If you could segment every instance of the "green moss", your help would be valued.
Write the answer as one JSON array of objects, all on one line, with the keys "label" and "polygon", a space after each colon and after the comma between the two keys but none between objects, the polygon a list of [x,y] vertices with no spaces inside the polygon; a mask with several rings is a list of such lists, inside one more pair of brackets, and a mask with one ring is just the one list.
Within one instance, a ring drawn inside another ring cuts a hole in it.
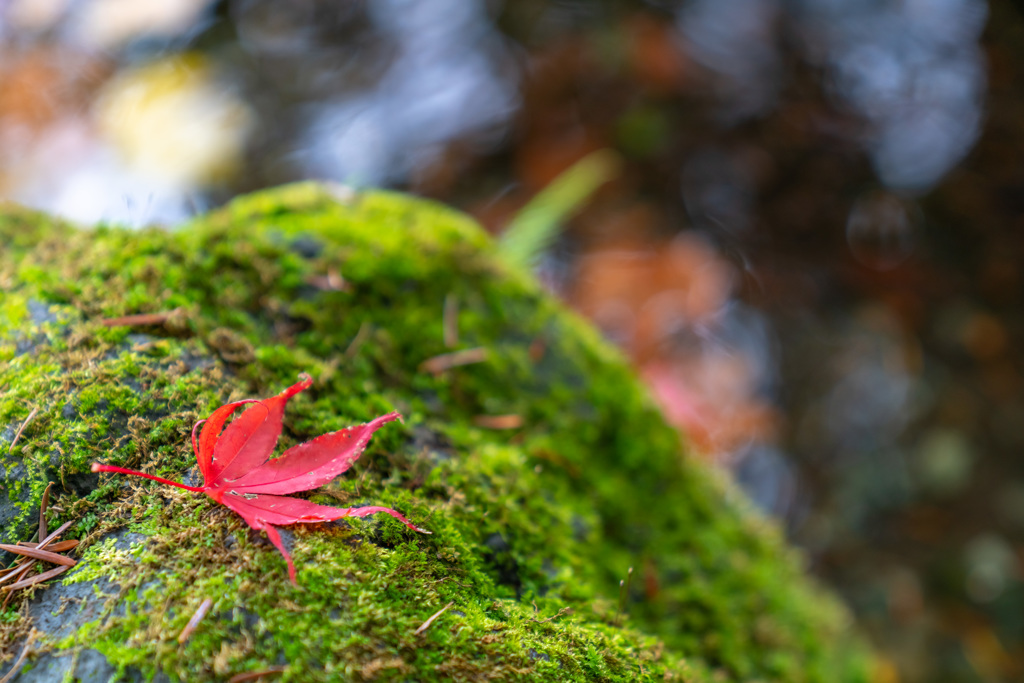
[{"label": "green moss", "polygon": [[[5,541],[27,533],[45,481],[61,481],[61,518],[75,518],[86,549],[79,580],[108,577],[121,587],[104,616],[55,646],[94,646],[116,665],[198,680],[286,664],[285,680],[534,678],[542,680],[677,680],[865,681],[867,661],[842,608],[803,577],[799,562],[775,528],[752,512],[727,479],[681,453],[679,436],[665,424],[623,358],[586,324],[542,292],[529,275],[501,263],[487,237],[467,218],[435,204],[384,192],[350,195],[336,188],[302,183],[244,197],[176,232],[78,231],[16,212],[0,217],[0,359],[0,431],[40,408],[15,450],[1,457],[4,490],[16,510]],[[392,506],[435,533],[419,536],[388,517],[291,529],[301,589],[290,586],[280,554],[232,513],[201,495],[87,473],[93,459],[142,469],[176,479],[194,465],[188,436],[192,423],[228,400],[279,392],[303,371],[316,377],[314,388],[292,400],[286,415],[285,446],[397,409],[406,421],[383,428],[353,470],[316,495],[317,500]],[[433,375],[420,369],[423,361],[445,352],[443,303],[452,296],[459,302],[459,349],[484,347],[487,360]],[[142,338],[99,324],[102,318],[181,308],[180,317]],[[149,541],[126,555],[92,542],[120,526],[149,535]],[[183,646],[176,637],[206,597],[214,608]],[[517,415],[523,426],[503,431],[482,428],[479,416]],[[624,615],[619,610],[619,581],[635,568]],[[44,302],[56,318],[33,323],[31,302]],[[451,601],[454,605],[421,635],[416,627]],[[10,232],[25,221],[41,223],[28,239]]]}]

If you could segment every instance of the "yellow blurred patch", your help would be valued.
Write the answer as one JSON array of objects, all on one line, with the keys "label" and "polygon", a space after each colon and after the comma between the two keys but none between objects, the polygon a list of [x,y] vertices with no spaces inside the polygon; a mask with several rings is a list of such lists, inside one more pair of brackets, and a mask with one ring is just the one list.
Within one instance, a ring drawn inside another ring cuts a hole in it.
[{"label": "yellow blurred patch", "polygon": [[171,185],[183,188],[220,182],[230,178],[237,169],[256,118],[247,105],[228,88],[218,83],[214,70],[204,58],[193,53],[155,62],[124,73],[109,83],[96,102],[95,115],[102,133],[135,169]]},{"label": "yellow blurred patch", "polygon": [[894,663],[883,657],[878,657],[875,661],[871,673],[871,683],[900,683],[900,678],[898,669]]}]

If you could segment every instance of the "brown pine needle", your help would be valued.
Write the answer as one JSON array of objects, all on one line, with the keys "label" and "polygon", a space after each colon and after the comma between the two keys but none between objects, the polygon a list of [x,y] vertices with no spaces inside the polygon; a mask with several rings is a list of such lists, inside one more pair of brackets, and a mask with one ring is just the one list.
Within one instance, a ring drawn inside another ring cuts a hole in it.
[{"label": "brown pine needle", "polygon": [[479,363],[487,360],[488,352],[485,347],[474,348],[443,354],[429,358],[421,363],[419,367],[420,371],[429,372],[433,374],[439,374],[445,371],[456,367]]},{"label": "brown pine needle", "polygon": [[240,683],[261,678],[266,676],[283,673],[287,667],[279,666],[258,671],[248,672],[237,674],[229,679],[228,679],[227,683]]},{"label": "brown pine needle", "polygon": [[30,559],[18,565],[2,576],[0,576],[0,584],[6,583],[9,581],[17,581],[21,579],[30,567],[36,563],[35,559]]},{"label": "brown pine needle", "polygon": [[0,549],[20,555],[33,558],[60,565],[73,566],[77,563],[74,559],[60,554],[32,547],[27,547],[11,544],[0,544]]},{"label": "brown pine needle", "polygon": [[38,407],[33,407],[29,414],[19,427],[8,449],[8,453],[11,453],[18,442],[24,431],[38,413]]},{"label": "brown pine needle", "polygon": [[39,520],[38,541],[42,542],[47,535],[45,514],[48,506],[50,491],[54,483],[49,481],[43,493],[41,503],[39,515]]},{"label": "brown pine needle", "polygon": [[0,683],[7,683],[17,676],[33,642],[35,635],[33,634],[29,636],[29,637],[21,653],[11,668],[0,680]]},{"label": "brown pine needle", "polygon": [[512,414],[506,415],[478,415],[473,418],[473,423],[483,428],[500,430],[505,429],[517,429],[523,425],[523,419],[520,415]]},{"label": "brown pine needle", "polygon": [[41,542],[35,545],[35,548],[40,549],[48,547],[49,543],[59,537],[72,523],[72,521],[68,521],[61,525],[58,529],[51,533]]},{"label": "brown pine needle", "polygon": [[212,598],[205,598],[179,635],[178,640],[179,644],[185,643],[209,610],[213,603]]},{"label": "brown pine needle", "polygon": [[431,626],[434,621],[450,608],[453,606],[454,602],[450,601],[447,605],[427,619],[423,624],[414,631],[414,635],[419,635],[427,630]]},{"label": "brown pine needle", "polygon": [[103,319],[100,323],[107,327],[124,326],[134,327],[141,326],[153,326],[162,325],[174,316],[184,314],[184,309],[180,307],[169,311],[145,314],[140,314],[124,316],[120,317]]},{"label": "brown pine needle", "polygon": [[[25,550],[38,551],[49,547],[49,552],[54,553],[72,549],[78,545],[78,541],[72,540],[49,545],[53,540],[58,537],[73,523],[69,521],[49,535],[40,543],[20,542],[15,546]],[[0,585],[9,581],[18,581],[23,577],[29,568],[35,564],[36,559],[26,559],[27,553],[14,552],[22,556],[21,563],[11,569],[5,574],[0,575]],[[10,595],[8,595],[4,605],[9,601]]]},{"label": "brown pine needle", "polygon": [[[53,552],[64,552],[73,549],[79,544],[79,540],[68,540],[55,543],[51,543],[47,545],[43,549]],[[30,547],[35,548],[38,544],[34,542],[19,541],[17,545],[24,547]]]},{"label": "brown pine needle", "polygon": [[30,578],[19,581],[3,588],[2,590],[11,592],[43,582],[61,574],[70,569],[71,567],[67,565],[61,565]]}]

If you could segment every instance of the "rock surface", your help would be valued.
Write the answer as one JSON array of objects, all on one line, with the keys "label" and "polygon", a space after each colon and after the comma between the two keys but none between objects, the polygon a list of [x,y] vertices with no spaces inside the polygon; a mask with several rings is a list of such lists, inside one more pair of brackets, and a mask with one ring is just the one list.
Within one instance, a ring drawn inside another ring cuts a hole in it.
[{"label": "rock surface", "polygon": [[[358,194],[312,183],[252,194],[174,231],[78,230],[13,206],[0,211],[0,527],[4,543],[30,539],[45,483],[56,481],[49,524],[72,520],[80,564],[61,581],[18,596],[0,616],[1,673],[9,669],[30,629],[38,631],[20,682],[73,676],[82,680],[218,680],[278,666],[282,680],[632,680],[838,682],[867,680],[870,661],[841,606],[802,575],[799,559],[724,477],[687,456],[623,361],[592,329],[543,293],[528,275],[504,264],[486,235],[464,217],[431,203],[383,192]],[[290,585],[283,560],[266,538],[209,498],[149,482],[89,473],[95,460],[196,482],[189,437],[192,424],[229,400],[277,393],[304,371],[315,377],[314,387],[288,405],[282,442],[285,447],[397,409],[406,418],[379,431],[352,470],[310,497],[338,505],[378,504],[395,508],[434,534],[422,536],[383,516],[287,529],[300,587]],[[475,363],[430,373],[422,363],[443,353],[481,348]],[[156,324],[107,326],[105,318],[167,312]],[[207,597],[214,606],[183,644],[178,634]],[[620,610],[620,584],[630,566],[635,573]],[[416,628],[450,602],[453,606],[421,633]],[[9,445],[33,408],[39,409],[13,448]]]}]

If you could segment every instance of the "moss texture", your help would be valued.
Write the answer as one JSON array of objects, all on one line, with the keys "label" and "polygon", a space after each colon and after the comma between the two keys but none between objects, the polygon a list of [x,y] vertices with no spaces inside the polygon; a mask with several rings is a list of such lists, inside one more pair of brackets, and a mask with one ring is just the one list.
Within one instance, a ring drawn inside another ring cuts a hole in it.
[{"label": "moss texture", "polygon": [[[503,264],[489,238],[467,218],[435,204],[381,191],[356,195],[341,188],[302,183],[244,197],[175,231],[78,230],[11,206],[0,212],[0,499],[4,542],[28,539],[46,481],[58,482],[50,526],[73,518],[83,561],[66,582],[109,580],[103,616],[43,645],[58,650],[94,647],[121,671],[201,681],[283,665],[279,680],[632,680],[837,682],[866,680],[869,661],[841,607],[802,575],[800,559],[722,476],[681,453],[679,435],[666,425],[622,357],[522,272]],[[285,419],[284,447],[397,408],[406,422],[383,427],[354,469],[311,497],[324,503],[391,505],[434,533],[422,537],[386,516],[288,529],[301,587],[290,585],[282,556],[231,512],[205,497],[149,482],[88,473],[93,459],[196,482],[188,435],[193,423],[227,400],[278,393],[304,371],[315,377],[314,387],[291,401]],[[458,349],[486,348],[486,360],[435,375],[420,369],[424,360],[453,350],[445,346],[445,301],[457,302]],[[179,309],[165,324],[148,328],[104,327],[103,318]],[[182,646],[177,636],[205,597],[214,608]],[[28,613],[24,599],[0,615],[0,628],[24,628]],[[107,535],[125,526],[144,540],[119,550]],[[523,422],[514,429],[487,429],[479,416],[511,416]],[[13,449],[6,447],[33,407],[39,410]],[[620,614],[620,584],[630,566],[636,570]],[[450,601],[454,605],[420,635],[415,629]]]}]

